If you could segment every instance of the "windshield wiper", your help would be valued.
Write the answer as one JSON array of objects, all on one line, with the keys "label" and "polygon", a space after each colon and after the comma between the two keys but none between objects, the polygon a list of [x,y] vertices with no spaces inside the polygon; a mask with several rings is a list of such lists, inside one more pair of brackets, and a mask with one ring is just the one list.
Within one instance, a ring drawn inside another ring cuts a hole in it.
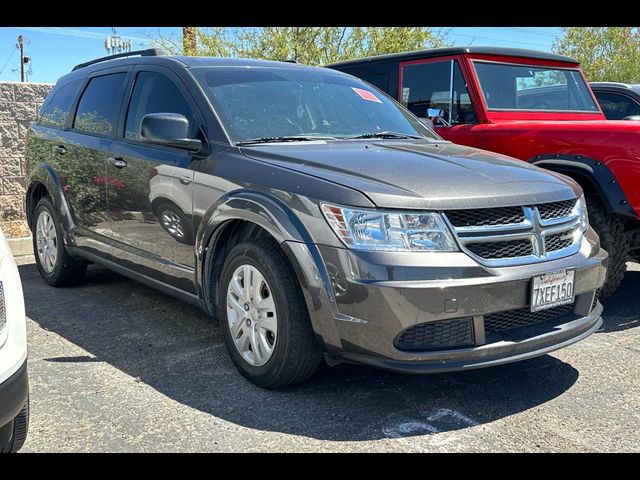
[{"label": "windshield wiper", "polygon": [[312,136],[296,135],[294,136],[279,136],[261,137],[253,139],[249,139],[237,142],[236,143],[237,146],[256,144],[267,143],[291,142],[302,141],[327,140],[335,140],[335,137],[325,136]]},{"label": "windshield wiper", "polygon": [[365,133],[358,135],[343,137],[341,139],[357,139],[380,138],[384,138],[395,139],[393,138],[402,139],[420,139],[425,137],[414,135],[407,134],[391,131],[380,131],[382,132],[369,133]]}]

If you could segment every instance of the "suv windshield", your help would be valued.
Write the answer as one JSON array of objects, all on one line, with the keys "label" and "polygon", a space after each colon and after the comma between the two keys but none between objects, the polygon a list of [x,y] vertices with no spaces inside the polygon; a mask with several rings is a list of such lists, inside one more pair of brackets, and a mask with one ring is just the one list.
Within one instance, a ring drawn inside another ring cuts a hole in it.
[{"label": "suv windshield", "polygon": [[239,143],[325,139],[370,138],[404,138],[421,137],[441,139],[409,112],[375,88],[354,78],[319,69],[246,67],[203,67],[190,69],[203,88],[233,141]]},{"label": "suv windshield", "polygon": [[550,67],[537,67],[514,64],[502,64],[479,61],[473,61],[474,66],[488,110],[575,112],[599,113],[598,108],[579,70]]}]

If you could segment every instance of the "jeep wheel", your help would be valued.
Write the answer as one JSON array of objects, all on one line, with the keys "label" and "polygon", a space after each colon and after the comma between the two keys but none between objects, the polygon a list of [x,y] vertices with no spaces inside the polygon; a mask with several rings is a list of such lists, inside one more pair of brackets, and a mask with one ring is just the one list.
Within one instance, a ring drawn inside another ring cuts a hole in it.
[{"label": "jeep wheel", "polygon": [[622,281],[626,270],[626,265],[629,248],[629,241],[628,236],[625,232],[624,224],[621,219],[607,214],[605,209],[601,202],[596,199],[587,197],[587,206],[590,225],[600,237],[601,246],[609,253],[609,260],[606,278],[604,283],[599,290],[599,297],[601,301],[614,293]]},{"label": "jeep wheel", "polygon": [[38,202],[35,212],[33,229],[33,246],[36,263],[39,273],[48,285],[59,287],[75,284],[83,279],[87,266],[85,262],[79,261],[70,256],[66,250],[63,239],[58,217],[54,207],[49,198],[45,197]]},{"label": "jeep wheel", "polygon": [[290,264],[279,246],[272,239],[261,239],[239,244],[230,251],[223,267],[219,291],[220,320],[228,350],[235,365],[244,377],[264,388],[276,388],[304,381],[316,371],[322,358],[322,352],[315,338],[302,292]]}]

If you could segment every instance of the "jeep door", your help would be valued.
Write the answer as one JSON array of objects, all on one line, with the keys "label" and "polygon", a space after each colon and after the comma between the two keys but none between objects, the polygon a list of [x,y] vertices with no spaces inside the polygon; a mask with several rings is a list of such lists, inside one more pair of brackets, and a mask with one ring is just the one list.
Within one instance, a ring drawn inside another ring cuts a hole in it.
[{"label": "jeep door", "polygon": [[397,94],[397,100],[420,118],[425,119],[427,124],[435,111],[440,111],[441,115],[432,122],[437,133],[446,139],[456,142],[461,138],[466,137],[468,132],[478,123],[477,111],[467,85],[466,75],[461,65],[461,60],[459,56],[452,56],[401,62],[399,66],[399,90]]},{"label": "jeep door", "polygon": [[107,242],[111,234],[111,226],[107,210],[107,163],[113,144],[113,138],[123,100],[128,74],[128,68],[100,70],[87,78],[84,84],[79,98],[67,122],[68,129],[59,131],[54,147],[55,167],[70,207],[75,226],[74,234],[77,246],[89,250],[93,253],[111,259],[111,248]]},{"label": "jeep door", "polygon": [[115,260],[142,273],[191,292],[196,292],[193,281],[195,268],[193,205],[194,154],[184,149],[152,144],[143,141],[140,129],[143,116],[152,113],[177,113],[185,116],[189,120],[191,138],[204,138],[202,131],[202,117],[182,80],[168,68],[157,66],[139,66],[134,70],[128,90],[128,104],[122,113],[117,142],[114,147],[112,160],[107,167],[109,207],[113,238],[117,242],[113,252]]}]

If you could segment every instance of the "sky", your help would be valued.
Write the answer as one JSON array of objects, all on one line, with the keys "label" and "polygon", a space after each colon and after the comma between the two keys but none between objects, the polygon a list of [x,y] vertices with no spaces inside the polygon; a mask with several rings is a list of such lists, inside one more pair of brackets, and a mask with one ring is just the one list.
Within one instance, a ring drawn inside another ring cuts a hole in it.
[{"label": "sky", "polygon": [[[112,34],[112,27],[0,27],[0,81],[20,81],[19,53],[16,47],[18,35],[23,34],[25,55],[31,58],[30,73],[27,81],[53,83],[61,76],[69,72],[76,64],[107,55],[104,44],[106,36]],[[550,51],[554,40],[561,35],[561,29],[557,27],[454,27],[445,29],[448,33],[448,41],[454,45],[477,45],[502,46]],[[180,39],[181,27],[116,27],[116,32],[121,38],[131,40],[133,50],[147,48],[160,36]],[[434,27],[434,31],[441,30]]]}]

